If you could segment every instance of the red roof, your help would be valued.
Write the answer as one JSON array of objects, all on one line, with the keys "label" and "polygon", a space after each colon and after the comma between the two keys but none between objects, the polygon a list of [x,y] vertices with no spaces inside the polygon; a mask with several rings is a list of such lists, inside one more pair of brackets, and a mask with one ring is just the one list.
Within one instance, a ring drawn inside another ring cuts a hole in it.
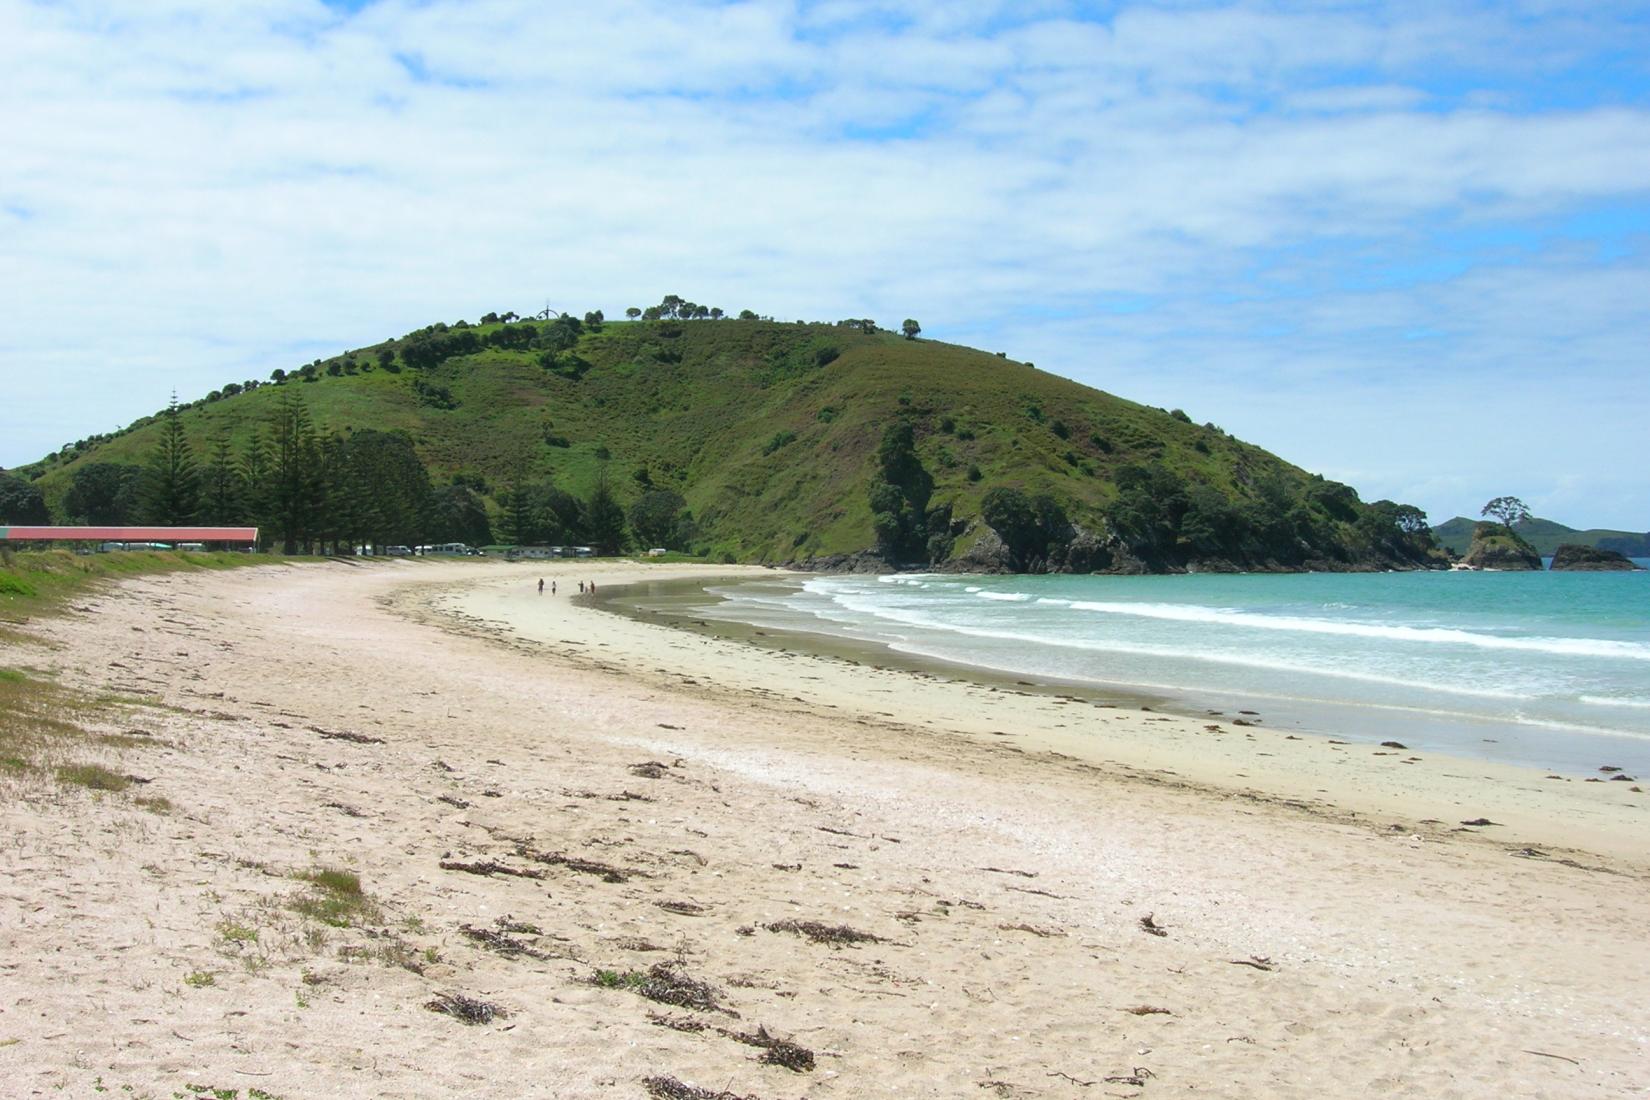
[{"label": "red roof", "polygon": [[61,526],[0,526],[0,540],[60,540],[198,542],[256,542],[258,527],[173,527]]}]

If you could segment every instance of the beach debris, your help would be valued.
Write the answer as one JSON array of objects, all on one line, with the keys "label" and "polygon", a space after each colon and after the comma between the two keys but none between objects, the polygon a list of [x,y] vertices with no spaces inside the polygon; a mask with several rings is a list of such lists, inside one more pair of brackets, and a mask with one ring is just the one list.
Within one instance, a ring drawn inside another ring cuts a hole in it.
[{"label": "beach debris", "polygon": [[721,991],[712,984],[691,978],[676,961],[663,961],[655,964],[635,986],[636,991],[644,997],[659,1003],[702,1011],[718,1011],[738,1016],[720,1003]]},{"label": "beach debris", "polygon": [[705,1022],[693,1017],[684,1015],[674,1015],[649,1012],[648,1019],[651,1024],[677,1031],[691,1033],[699,1033],[705,1031],[708,1026]]},{"label": "beach debris", "polygon": [[628,766],[630,773],[638,777],[653,779],[665,778],[668,774],[669,766],[656,760],[652,760]]},{"label": "beach debris", "polygon": [[516,846],[515,853],[518,857],[553,866],[561,866],[574,871],[597,876],[610,883],[621,883],[627,881],[631,874],[640,872],[631,872],[597,861],[556,853],[538,852],[523,844]]},{"label": "beach debris", "polygon": [[1042,938],[1063,937],[1067,935],[1065,931],[1055,928],[1046,928],[1026,923],[1002,923],[998,925],[998,929],[1004,931],[1020,931],[1029,933]]},{"label": "beach debris", "polygon": [[1089,1080],[1082,1080],[1066,1073],[1058,1071],[1054,1071],[1044,1074],[1048,1077],[1056,1077],[1064,1079],[1084,1088],[1090,1087],[1100,1082]]},{"label": "beach debris", "polygon": [[1620,772],[1624,769],[1622,767],[1610,765],[1600,766],[1598,770],[1602,773],[1608,774]]},{"label": "beach debris", "polygon": [[1156,1076],[1148,1067],[1133,1067],[1130,1073],[1108,1076],[1104,1078],[1105,1083],[1124,1084],[1143,1087],[1149,1078]]},{"label": "beach debris", "polygon": [[625,937],[614,941],[614,946],[622,950],[641,952],[660,952],[668,949],[641,937]]},{"label": "beach debris", "polygon": [[667,723],[657,723],[658,728],[670,730],[676,730],[678,731],[683,729],[683,727]]},{"label": "beach debris", "polygon": [[1222,727],[1218,724],[1211,723],[1203,726],[1203,729],[1207,732],[1217,733],[1222,732]]},{"label": "beach debris", "polygon": [[494,922],[500,931],[513,934],[540,936],[544,935],[543,929],[536,925],[525,922],[519,922],[507,915],[498,919]]},{"label": "beach debris", "polygon": [[1582,1064],[1579,1060],[1567,1056],[1541,1051],[1524,1049],[1523,1053],[1564,1061],[1579,1066]]},{"label": "beach debris", "polygon": [[709,911],[709,907],[698,903],[682,900],[667,900],[654,903],[657,907],[669,912],[689,916],[698,916],[703,915]]},{"label": "beach debris", "polygon": [[1245,709],[1238,712],[1242,715],[1255,716],[1259,714],[1259,711]]},{"label": "beach debris", "polygon": [[362,818],[366,816],[363,812],[354,807],[339,801],[331,801],[324,804],[326,808],[331,808],[339,811],[352,818]]},{"label": "beach debris", "polygon": [[358,744],[385,744],[385,739],[347,731],[332,731],[313,725],[307,728],[320,735],[323,739],[340,740]]},{"label": "beach debris", "polygon": [[1231,723],[1233,726],[1244,727],[1250,727],[1254,725],[1254,723],[1246,719],[1241,718],[1231,719]]},{"label": "beach debris", "polygon": [[1380,743],[1382,747],[1386,748],[1402,750],[1407,750],[1407,745],[1397,741],[1384,741]]},{"label": "beach debris", "polygon": [[1611,781],[1624,782],[1636,782],[1635,778],[1622,773],[1611,776]]},{"label": "beach debris", "polygon": [[764,926],[769,932],[798,934],[815,943],[824,943],[835,947],[868,942],[878,943],[887,941],[882,937],[844,925],[830,925],[815,921],[786,920],[770,923]]},{"label": "beach debris", "polygon": [[514,958],[523,955],[541,961],[546,960],[551,957],[531,947],[523,941],[493,930],[465,924],[460,926],[459,930],[463,935],[506,958]]},{"label": "beach debris", "polygon": [[1166,927],[1155,921],[1153,912],[1139,918],[1138,925],[1144,931],[1158,937],[1167,937]]},{"label": "beach debris", "polygon": [[1278,968],[1269,956],[1251,956],[1246,959],[1239,959],[1229,960],[1230,964],[1249,967],[1260,971],[1275,972]]},{"label": "beach debris", "polygon": [[791,1041],[772,1035],[765,1027],[760,1025],[755,1032],[737,1032],[727,1029],[716,1029],[725,1036],[746,1045],[762,1048],[765,1052],[760,1059],[763,1064],[779,1065],[797,1072],[807,1072],[815,1069],[815,1057],[814,1052]]},{"label": "beach debris", "polygon": [[1008,868],[1001,868],[993,866],[988,866],[980,869],[988,872],[1018,876],[1029,879],[1038,877],[1037,873]]},{"label": "beach debris", "polygon": [[424,1005],[427,1010],[451,1016],[469,1025],[487,1024],[498,1018],[506,1018],[509,1014],[500,1006],[458,993],[440,993]]},{"label": "beach debris", "polygon": [[485,877],[495,874],[538,880],[544,877],[542,872],[532,869],[517,869],[489,860],[470,862],[451,860],[442,860],[439,864],[440,869],[480,875]]},{"label": "beach debris", "polygon": [[669,852],[672,855],[682,856],[691,859],[699,866],[703,867],[708,865],[708,860],[700,854],[690,849],[676,849]]},{"label": "beach debris", "polygon": [[1474,819],[1461,821],[1461,825],[1473,827],[1494,826],[1498,824],[1486,818],[1481,817]]},{"label": "beach debris", "polygon": [[1124,1011],[1136,1016],[1142,1016],[1158,1014],[1173,1015],[1172,1011],[1165,1007],[1143,1004],[1122,1009]]},{"label": "beach debris", "polygon": [[643,1079],[643,1085],[652,1100],[759,1100],[754,1094],[742,1096],[726,1090],[714,1091],[687,1084],[672,1076],[652,1076]]},{"label": "beach debris", "polygon": [[448,804],[459,809],[466,809],[471,807],[472,803],[461,798],[447,795],[442,795],[437,797],[437,801]]},{"label": "beach debris", "polygon": [[436,769],[444,772],[451,773],[457,770],[440,759],[432,761],[431,766]]}]

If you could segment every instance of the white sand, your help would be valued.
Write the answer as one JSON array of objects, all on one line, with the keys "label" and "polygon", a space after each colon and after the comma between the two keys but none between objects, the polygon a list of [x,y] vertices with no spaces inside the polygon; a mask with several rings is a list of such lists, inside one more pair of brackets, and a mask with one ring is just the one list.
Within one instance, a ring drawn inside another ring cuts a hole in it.
[{"label": "white sand", "polygon": [[[1484,764],[1374,756],[1367,748],[1092,707],[711,640],[570,605],[567,584],[682,573],[681,569],[456,563],[278,568],[138,580],[39,630],[56,648],[7,646],[0,664],[55,668],[66,686],[157,694],[169,707],[123,717],[171,744],[104,754],[114,768],[154,780],[123,795],[94,795],[32,779],[0,779],[0,1095],[170,1095],[194,1084],[287,1096],[643,1096],[649,1074],[754,1096],[1643,1096],[1650,1081],[1645,801],[1622,784],[1564,783]],[[328,929],[291,911],[296,870],[352,866],[385,915],[369,928]],[[676,958],[738,1014],[693,1013],[588,982],[597,968],[628,972]],[[720,1034],[761,1025],[816,1051],[813,1073],[759,1064],[760,1050]],[[845,923],[886,941],[836,949],[762,927],[786,919]],[[508,914],[543,931],[515,935],[539,957],[504,958],[461,934]],[[442,990],[496,1001],[510,1016],[473,1028],[421,1007]],[[516,854],[520,844],[627,869],[622,883]],[[442,862],[491,860],[542,878],[442,871]],[[650,1011],[710,1025],[688,1033],[649,1023]],[[132,794],[170,798],[169,817],[135,808]],[[562,578],[560,598],[533,594],[537,576]],[[383,739],[381,744],[327,738],[310,727]],[[1169,932],[1160,939],[1138,927],[1148,913]],[[647,760],[666,765],[654,779],[630,771]],[[1479,815],[1504,825],[1457,831]]]}]

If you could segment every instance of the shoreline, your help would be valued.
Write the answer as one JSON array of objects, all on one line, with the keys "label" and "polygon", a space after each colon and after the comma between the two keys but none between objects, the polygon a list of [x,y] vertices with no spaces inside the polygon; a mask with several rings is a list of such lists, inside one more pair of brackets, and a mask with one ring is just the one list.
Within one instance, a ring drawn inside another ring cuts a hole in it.
[{"label": "shoreline", "polygon": [[[1394,738],[1393,726],[1403,725],[1408,749],[1463,761],[1492,763],[1584,781],[1598,775],[1601,764],[1621,761],[1632,774],[1650,774],[1650,761],[1642,760],[1637,733],[1580,726],[1563,726],[1594,747],[1630,740],[1629,752],[1601,752],[1592,757],[1575,748],[1539,760],[1534,749],[1506,751],[1529,733],[1525,726],[1490,717],[1432,711],[1394,704],[1274,695],[1261,692],[1069,678],[1042,672],[1022,672],[899,647],[885,640],[810,628],[805,624],[752,622],[733,613],[707,613],[702,604],[726,601],[715,578],[670,580],[644,581],[601,593],[593,606],[643,622],[663,621],[674,628],[775,650],[798,649],[807,653],[869,664],[1127,709],[1147,709],[1188,719],[1239,718],[1250,725],[1323,739],[1345,738],[1370,748]],[[797,586],[816,573],[753,579],[758,582]],[[1480,749],[1480,744],[1500,745],[1494,752]]]},{"label": "shoreline", "polygon": [[[1176,714],[1081,690],[937,671],[933,662],[868,661],[842,654],[818,654],[788,647],[775,635],[753,643],[605,609],[602,596],[586,609],[628,625],[604,631],[604,661],[660,683],[687,686],[702,694],[753,695],[771,702],[852,714],[856,718],[960,738],[1060,763],[1103,768],[1140,781],[1198,788],[1225,797],[1269,802],[1331,819],[1427,838],[1475,838],[1509,852],[1536,851],[1593,862],[1598,856],[1639,874],[1650,870],[1650,796],[1626,788],[1637,786],[1558,776],[1533,768],[1434,752],[1399,751],[1319,733],[1234,724],[1232,715]],[[557,608],[524,601],[483,582],[448,593],[432,611],[485,622],[533,645],[555,644],[567,620]],[[680,578],[772,577],[770,569],[638,566],[652,574],[620,573],[604,584],[672,582]],[[681,664],[683,651],[668,640],[672,634],[704,640],[689,664]],[[1478,828],[1463,823],[1482,818],[1496,823]]]},{"label": "shoreline", "polygon": [[[1061,755],[1046,724],[1101,725],[1112,747],[1153,744],[1178,759],[1199,748],[1265,764],[1265,736],[1169,737],[1174,721],[716,641],[534,593],[537,576],[616,583],[677,568],[615,563],[327,563],[131,579],[0,645],[6,684],[69,693],[81,734],[59,729],[36,764],[0,775],[0,1075],[18,1095],[124,1095],[152,1099],[255,1086],[267,1095],[406,1098],[487,1095],[644,1100],[664,1078],[743,1097],[1178,1096],[1312,1098],[1342,1095],[1641,1097],[1650,1061],[1650,959],[1640,947],[1650,905],[1637,859],[1520,853],[1498,829],[1410,828],[1134,766]],[[85,789],[53,770],[68,762],[99,763],[130,789]],[[458,994],[502,1013],[472,1026],[432,1008]],[[763,1060],[774,1035],[807,1052],[811,1070]],[[1349,755],[1330,785],[1397,770]],[[1017,737],[969,731],[973,713]]]}]

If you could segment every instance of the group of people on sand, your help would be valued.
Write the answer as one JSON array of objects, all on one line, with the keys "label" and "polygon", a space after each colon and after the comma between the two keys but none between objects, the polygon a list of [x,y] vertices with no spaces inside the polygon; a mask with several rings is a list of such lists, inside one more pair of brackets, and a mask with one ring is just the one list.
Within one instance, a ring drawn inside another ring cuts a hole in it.
[{"label": "group of people on sand", "polygon": [[[596,586],[594,582],[579,581],[579,594],[596,594]],[[538,581],[538,592],[541,596],[545,590],[545,580],[541,577]],[[550,594],[555,597],[557,591],[557,583],[553,578],[550,583]]]}]

